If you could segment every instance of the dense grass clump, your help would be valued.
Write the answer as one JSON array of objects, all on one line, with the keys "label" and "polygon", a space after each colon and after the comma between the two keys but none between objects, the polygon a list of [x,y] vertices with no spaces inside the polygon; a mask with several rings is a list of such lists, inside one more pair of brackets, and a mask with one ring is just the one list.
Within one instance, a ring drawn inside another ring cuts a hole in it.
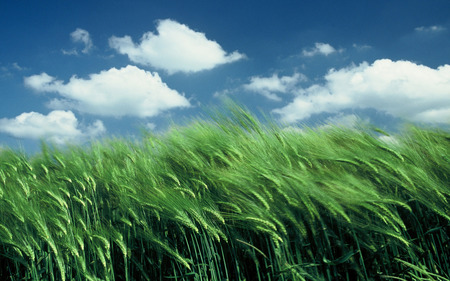
[{"label": "dense grass clump", "polygon": [[238,107],[231,107],[231,113],[173,129],[163,135],[146,135],[141,143],[115,140],[62,150],[43,145],[41,154],[31,157],[9,150],[0,151],[0,280],[450,280],[450,132],[412,127],[392,143],[383,142],[374,130],[327,127],[314,130],[287,130],[274,125],[261,125],[252,115]]}]

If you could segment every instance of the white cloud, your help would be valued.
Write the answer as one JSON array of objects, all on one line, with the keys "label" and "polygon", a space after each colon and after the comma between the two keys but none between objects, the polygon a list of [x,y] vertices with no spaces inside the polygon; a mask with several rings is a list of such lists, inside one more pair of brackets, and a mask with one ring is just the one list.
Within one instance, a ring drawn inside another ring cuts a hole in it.
[{"label": "white cloud", "polygon": [[[307,50],[308,49],[304,49],[302,53],[302,54],[307,57],[311,57],[317,55],[323,55],[327,56],[333,53],[338,52],[336,49],[329,44],[325,43],[315,43],[315,47]],[[342,52],[342,50],[339,50],[339,52]]]},{"label": "white cloud", "polygon": [[12,65],[12,66],[15,70],[20,71],[24,70],[26,69],[22,67],[16,62],[15,61]]},{"label": "white cloud", "polygon": [[283,131],[286,132],[297,134],[301,134],[305,133],[305,130],[299,127],[295,126],[287,126],[282,128]]},{"label": "white cloud", "polygon": [[56,110],[51,112],[47,115],[43,115],[35,112],[23,113],[16,117],[11,119],[5,118],[0,119],[0,132],[2,132],[18,138],[43,139],[49,140],[59,144],[63,144],[67,142],[80,141],[86,138],[94,137],[105,132],[106,131],[102,122],[98,120],[85,128],[81,128],[75,115],[70,111],[64,111]]},{"label": "white cloud", "polygon": [[156,124],[149,122],[150,123],[146,123],[145,127],[149,130],[152,131],[156,128]]},{"label": "white cloud", "polygon": [[23,71],[28,70],[28,68],[20,66],[17,62],[13,62],[12,64],[2,65],[0,63],[0,77],[9,77],[14,75],[15,73]]},{"label": "white cloud", "polygon": [[327,118],[327,125],[323,125],[326,126],[337,126],[342,127],[353,128],[357,126],[360,121],[360,120],[356,115],[352,114],[343,114],[341,113],[336,116],[331,117]]},{"label": "white cloud", "polygon": [[56,81],[55,78],[45,73],[43,73],[39,75],[35,75],[28,77],[24,78],[24,82],[26,86],[41,92],[47,92],[56,91],[55,89],[64,87],[63,86],[63,82],[61,81]]},{"label": "white cloud", "polygon": [[434,33],[445,31],[446,29],[445,27],[437,25],[432,25],[434,26],[430,26],[424,27],[426,26],[422,26],[415,28],[416,33],[417,32]]},{"label": "white cloud", "polygon": [[236,91],[236,89],[224,89],[220,91],[216,91],[213,95],[214,98],[220,98],[218,99],[222,98],[227,97],[235,93]]},{"label": "white cloud", "polygon": [[83,29],[79,28],[78,28],[70,34],[73,42],[79,42],[83,43],[85,47],[84,48],[82,51],[82,53],[88,53],[93,46],[93,43],[91,38],[89,32]]},{"label": "white cloud", "polygon": [[78,51],[76,49],[68,50],[62,49],[62,53],[65,55],[78,55]]},{"label": "white cloud", "polygon": [[354,43],[352,46],[358,51],[364,51],[368,50],[372,48],[370,45],[364,44],[360,45],[362,44],[358,44]]},{"label": "white cloud", "polygon": [[158,74],[146,71],[130,65],[120,69],[112,68],[99,73],[89,75],[89,79],[84,79],[74,76],[70,78],[69,82],[65,83],[45,73],[28,77],[24,80],[25,85],[39,92],[55,92],[63,97],[60,99],[55,99],[50,102],[49,106],[54,109],[75,109],[79,111],[96,115],[121,117],[122,116],[150,117],[155,116],[166,110],[177,107],[187,107],[191,105],[185,97],[169,87],[163,82]]},{"label": "white cloud", "polygon": [[100,120],[95,120],[94,123],[88,126],[87,126],[85,135],[89,136],[90,137],[94,137],[102,134],[106,132],[106,128],[104,126],[103,122]]},{"label": "white cloud", "polygon": [[113,36],[109,40],[110,47],[115,49],[121,54],[126,54],[131,61],[144,65],[150,65],[157,68],[166,70],[170,74],[177,72],[194,72],[211,69],[219,65],[236,61],[244,58],[244,55],[236,51],[228,55],[217,42],[207,39],[204,33],[197,32],[185,25],[169,19],[158,21],[157,29],[158,35],[148,31],[142,36],[140,44],[135,44],[132,40],[130,36],[118,37]]},{"label": "white cloud", "polygon": [[270,77],[260,77],[256,76],[250,78],[250,83],[243,85],[244,89],[262,94],[264,96],[272,100],[281,101],[281,98],[275,93],[287,93],[293,90],[298,82],[306,80],[305,76],[299,73],[296,73],[291,76],[284,76],[280,77],[276,74],[274,74]]},{"label": "white cloud", "polygon": [[[93,47],[93,42],[88,31],[85,30],[80,28],[78,28],[70,34],[72,42],[77,43],[82,43],[85,47],[80,51],[84,54],[88,54]],[[71,49],[73,50],[62,50],[63,54],[68,55],[78,55],[78,51],[75,49]]]},{"label": "white cloud", "polygon": [[413,121],[435,123],[448,123],[450,119],[450,65],[441,66],[436,69],[406,61],[392,61],[388,59],[376,60],[372,65],[364,62],[358,66],[352,66],[338,70],[330,70],[326,76],[324,85],[314,85],[306,89],[300,89],[296,98],[289,105],[273,111],[280,115],[285,122],[293,122],[311,117],[311,115],[324,112],[329,113],[337,113],[341,110],[355,108],[373,108],[399,118],[403,118]]}]

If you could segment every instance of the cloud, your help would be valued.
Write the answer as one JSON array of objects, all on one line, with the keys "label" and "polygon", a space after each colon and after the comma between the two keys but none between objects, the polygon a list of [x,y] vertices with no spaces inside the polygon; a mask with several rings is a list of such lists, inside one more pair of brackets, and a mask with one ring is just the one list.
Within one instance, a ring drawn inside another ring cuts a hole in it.
[{"label": "cloud", "polygon": [[76,49],[68,50],[62,49],[62,53],[65,55],[78,55],[78,51]]},{"label": "cloud", "polygon": [[127,55],[131,61],[142,65],[146,65],[165,70],[171,74],[178,72],[196,72],[204,70],[208,70],[222,64],[234,62],[245,57],[244,55],[236,51],[228,55],[217,42],[207,39],[204,33],[197,32],[185,25],[169,19],[158,21],[157,29],[158,35],[148,31],[142,36],[140,44],[135,44],[132,40],[130,36],[118,37],[112,36],[109,40],[109,46],[121,54]]},{"label": "cloud", "polygon": [[352,66],[338,70],[330,70],[325,77],[326,82],[322,85],[315,84],[306,89],[299,89],[297,97],[285,107],[273,110],[286,122],[293,122],[311,117],[313,114],[324,113],[337,113],[341,110],[358,108],[359,109],[372,108],[389,114],[395,117],[403,118],[412,121],[434,123],[448,123],[450,119],[450,65],[441,66],[435,69],[407,61],[392,61],[388,59],[377,60],[371,65],[365,62],[357,66]]},{"label": "cloud", "polygon": [[16,117],[11,119],[5,118],[0,119],[0,132],[2,132],[18,138],[43,139],[49,140],[57,144],[62,144],[73,141],[80,141],[84,139],[97,136],[105,132],[106,130],[102,122],[98,120],[86,127],[80,126],[76,117],[71,111],[66,111],[56,110],[51,112],[47,115],[43,115],[35,112],[23,113]]},{"label": "cloud", "polygon": [[56,91],[56,89],[61,88],[64,86],[62,81],[56,81],[55,78],[45,73],[43,73],[39,75],[35,75],[28,77],[24,78],[24,82],[26,86],[38,91],[43,92],[47,92]]},{"label": "cloud", "polygon": [[359,119],[356,115],[352,114],[345,114],[341,113],[334,116],[327,118],[327,125],[323,125],[326,126],[335,126],[351,128],[354,128],[359,124],[357,123],[363,121]]},{"label": "cloud", "polygon": [[256,76],[251,78],[249,83],[243,86],[245,90],[256,92],[261,94],[269,99],[276,101],[281,101],[281,98],[275,93],[287,93],[293,90],[298,82],[306,80],[305,76],[299,73],[295,73],[294,75],[290,76],[284,76],[280,77],[276,74],[274,74],[270,77],[260,77]]},{"label": "cloud", "polygon": [[214,92],[213,97],[216,98],[220,99],[223,98],[228,97],[236,92],[236,89],[225,89],[218,91]]},{"label": "cloud", "polygon": [[446,28],[442,26],[436,25],[432,25],[434,26],[429,26],[427,27],[423,26],[415,28],[416,33],[417,32],[424,33],[436,33],[441,32],[446,30]]},{"label": "cloud", "polygon": [[373,48],[369,45],[365,44],[360,45],[362,44],[358,44],[354,43],[352,46],[358,51],[365,51],[371,49]]},{"label": "cloud", "polygon": [[12,65],[13,69],[17,70],[18,71],[26,70],[25,68],[20,66],[17,62],[14,62]]},{"label": "cloud", "polygon": [[82,51],[82,53],[88,53],[91,49],[93,47],[93,43],[90,37],[90,36],[89,32],[83,29],[79,28],[78,28],[70,34],[73,42],[79,42],[83,43],[85,47],[84,48]]},{"label": "cloud", "polygon": [[122,116],[149,117],[155,116],[166,110],[178,107],[186,107],[190,106],[189,101],[175,90],[171,89],[163,82],[158,74],[142,70],[137,67],[129,65],[120,69],[112,68],[96,74],[90,74],[88,79],[84,79],[74,76],[66,83],[44,73],[24,78],[25,85],[39,92],[55,92],[63,97],[60,99],[55,99],[50,102],[49,106],[54,109],[73,109],[83,112],[96,115],[122,117]]},{"label": "cloud", "polygon": [[10,77],[14,75],[15,73],[28,70],[28,68],[20,66],[17,62],[13,62],[12,64],[2,65],[0,63],[0,78],[5,77]]},{"label": "cloud", "polygon": [[[85,47],[80,51],[84,54],[88,54],[91,50],[93,47],[93,42],[88,31],[85,30],[80,28],[78,28],[70,34],[73,43],[82,43]],[[78,51],[75,49],[71,49],[73,50],[62,50],[63,54],[70,55],[78,55]]]},{"label": "cloud", "polygon": [[[315,47],[307,50],[308,49],[304,49],[302,53],[304,55],[302,56],[310,57],[318,55],[323,55],[327,56],[336,52],[338,52],[338,50],[337,50],[329,44],[325,43],[315,43]],[[339,52],[342,52],[342,50],[339,50]]]},{"label": "cloud", "polygon": [[152,131],[156,128],[156,124],[150,122],[145,124],[145,128],[146,128],[151,131]]}]

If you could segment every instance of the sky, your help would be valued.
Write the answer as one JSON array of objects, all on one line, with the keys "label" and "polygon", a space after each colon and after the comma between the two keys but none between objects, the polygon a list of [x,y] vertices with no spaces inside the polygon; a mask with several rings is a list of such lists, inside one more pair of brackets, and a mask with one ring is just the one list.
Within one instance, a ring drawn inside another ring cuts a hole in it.
[{"label": "sky", "polygon": [[41,140],[59,145],[88,143],[93,140],[120,137],[131,138],[140,137],[142,130],[163,133],[175,125],[187,124],[213,107],[221,107],[224,99],[230,98],[256,113],[269,116],[286,127],[307,126],[317,127],[335,124],[352,127],[359,122],[369,123],[388,131],[395,131],[403,125],[412,123],[428,126],[448,127],[450,123],[450,0],[309,1],[233,1],[173,1],[110,0],[86,1],[16,1],[0,0],[0,149],[9,148],[38,152]]}]

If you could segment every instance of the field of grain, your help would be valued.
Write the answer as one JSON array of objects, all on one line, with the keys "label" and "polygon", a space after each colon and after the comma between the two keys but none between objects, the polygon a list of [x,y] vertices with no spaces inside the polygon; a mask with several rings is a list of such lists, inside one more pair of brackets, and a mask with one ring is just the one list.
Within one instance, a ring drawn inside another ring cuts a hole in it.
[{"label": "field of grain", "polygon": [[107,140],[89,145],[58,148],[43,144],[41,152],[32,156],[6,149],[0,152],[0,280],[286,280],[450,280],[450,132],[411,126],[404,133],[396,135],[394,143],[383,141],[382,132],[362,126],[358,129],[332,126],[304,130],[284,129],[268,121],[263,124],[247,111],[237,106],[230,106],[227,112],[180,127],[175,127],[162,135],[144,134],[140,143],[121,139]]}]

